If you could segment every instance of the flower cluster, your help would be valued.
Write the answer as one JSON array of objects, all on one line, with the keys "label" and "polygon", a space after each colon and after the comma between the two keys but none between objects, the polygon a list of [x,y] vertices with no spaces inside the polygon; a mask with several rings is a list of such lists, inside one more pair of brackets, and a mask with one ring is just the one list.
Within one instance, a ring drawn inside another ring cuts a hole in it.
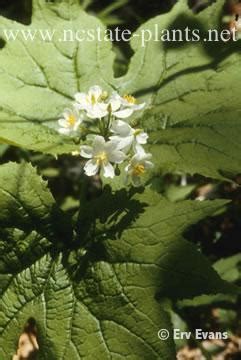
[{"label": "flower cluster", "polygon": [[133,96],[129,95],[121,96],[116,92],[109,94],[97,85],[90,88],[87,93],[81,92],[76,94],[72,109],[66,109],[63,114],[62,118],[58,120],[59,128],[59,133],[70,136],[74,136],[86,141],[87,145],[82,145],[80,149],[80,155],[88,160],[85,165],[84,170],[87,176],[93,176],[100,172],[107,178],[113,178],[117,172],[119,164],[125,163],[124,171],[125,171],[127,180],[130,179],[135,186],[141,185],[141,176],[149,169],[153,166],[150,153],[146,153],[143,146],[147,143],[148,135],[143,129],[132,127],[127,121],[133,113],[144,108],[145,103],[139,104]]}]

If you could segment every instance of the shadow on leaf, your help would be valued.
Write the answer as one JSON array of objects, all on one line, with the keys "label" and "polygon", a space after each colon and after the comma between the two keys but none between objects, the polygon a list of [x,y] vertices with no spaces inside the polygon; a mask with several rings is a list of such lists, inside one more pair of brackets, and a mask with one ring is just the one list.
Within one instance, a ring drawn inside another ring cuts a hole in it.
[{"label": "shadow on leaf", "polygon": [[101,196],[82,205],[79,216],[77,228],[76,230],[78,234],[74,249],[70,250],[65,258],[66,265],[73,277],[79,279],[83,276],[89,264],[96,261],[105,260],[106,258],[105,246],[104,241],[109,239],[118,241],[124,230],[130,227],[136,220],[144,210],[147,205],[134,198],[135,194],[143,192],[144,188],[132,188],[127,191],[126,189],[122,189],[113,193],[110,186],[106,186]]},{"label": "shadow on leaf", "polygon": [[[196,17],[195,19],[184,14],[180,14],[173,22],[168,29],[169,32],[177,29],[183,34],[186,28],[189,28],[191,33],[194,29],[199,29],[200,41],[202,41],[202,48],[203,52],[210,57],[210,62],[202,65],[188,67],[166,77],[156,85],[138,90],[133,94],[137,97],[149,94],[149,93],[156,92],[172,81],[182,76],[203,71],[210,69],[216,70],[219,64],[234,53],[240,50],[240,41],[233,41],[231,40],[227,42],[220,41],[203,41],[205,38],[208,39],[208,32],[200,21]],[[175,49],[178,50],[182,50],[182,54],[188,57],[188,53],[189,47],[193,45],[197,46],[197,42],[189,41],[166,41],[161,43],[161,47],[160,51],[166,51]],[[180,62],[187,61],[185,58],[180,58]],[[222,29],[218,29],[219,36]]]}]

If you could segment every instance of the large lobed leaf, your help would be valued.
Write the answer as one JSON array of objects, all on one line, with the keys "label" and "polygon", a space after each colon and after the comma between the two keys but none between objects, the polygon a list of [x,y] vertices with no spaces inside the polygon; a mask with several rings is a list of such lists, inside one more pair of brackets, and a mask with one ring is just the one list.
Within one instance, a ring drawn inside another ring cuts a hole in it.
[{"label": "large lobed leaf", "polygon": [[[157,333],[162,327],[172,331],[171,324],[162,301],[163,297],[179,298],[190,297],[204,293],[236,292],[235,288],[223,281],[211,267],[209,263],[192,245],[182,238],[181,234],[189,225],[223,208],[225,201],[199,202],[182,201],[176,205],[151,192],[127,192],[123,190],[112,193],[107,186],[102,197],[85,206],[85,217],[80,217],[80,223],[89,224],[88,229],[92,228],[90,221],[98,225],[91,233],[85,232],[85,236],[91,236],[85,257],[79,257],[75,271],[68,255],[73,246],[71,226],[65,215],[57,208],[46,186],[31,165],[10,163],[1,167],[0,179],[1,269],[0,330],[0,357],[7,360],[16,350],[16,342],[24,324],[31,315],[37,322],[40,351],[39,359],[119,359],[123,357],[133,359],[160,359],[174,360],[175,351],[172,339],[164,342],[158,339]],[[84,244],[83,233],[80,241]],[[92,209],[92,214],[88,210],[88,206]]]},{"label": "large lobed leaf", "polygon": [[[110,48],[110,43],[59,41],[60,38],[64,39],[64,30],[76,32],[82,29],[95,29],[99,27],[103,30],[103,25],[98,21],[81,10],[77,1],[62,1],[56,4],[42,0],[34,0],[32,22],[29,27],[4,18],[0,17],[0,30],[4,38],[4,31],[27,31],[31,29],[34,33],[39,30],[55,32],[53,40],[43,41],[38,31],[33,41],[23,39],[20,33],[16,41],[8,41],[5,37],[6,44],[0,52],[0,80],[1,84],[0,95],[0,118],[1,126],[0,141],[24,147],[33,150],[56,154],[76,150],[76,146],[72,142],[72,149],[67,138],[60,137],[56,132],[50,132],[49,127],[56,128],[58,119],[65,108],[69,106],[74,99],[74,94],[78,91],[94,84],[99,84],[110,89],[108,82],[112,72],[111,68],[113,58]],[[31,129],[28,128],[31,122]]]},{"label": "large lobed leaf", "polygon": [[224,0],[219,0],[198,15],[194,15],[188,7],[186,0],[180,0],[169,13],[155,17],[141,26],[134,35],[131,44],[134,51],[127,74],[115,79],[113,75],[113,55],[110,42],[104,41],[83,42],[73,41],[59,42],[64,30],[96,29],[100,27],[103,32],[104,27],[95,17],[87,15],[80,7],[77,0],[49,2],[42,0],[33,0],[33,16],[31,25],[26,26],[0,17],[0,29],[25,30],[47,29],[56,31],[53,40],[43,42],[37,35],[34,41],[24,41],[20,35],[17,41],[6,41],[6,45],[0,52],[0,79],[1,83],[0,96],[0,141],[34,150],[55,154],[76,150],[76,146],[53,131],[49,131],[48,127],[56,128],[56,121],[64,108],[70,104],[77,90],[86,90],[90,85],[99,84],[107,90],[116,89],[122,93],[135,93],[147,100],[149,108],[145,112],[141,122],[151,135],[151,151],[153,152],[157,170],[197,173],[216,178],[232,177],[239,172],[241,157],[241,147],[239,139],[240,126],[240,42],[164,42],[151,40],[142,47],[141,36],[143,31],[160,31],[164,29],[200,29],[202,38],[206,37],[208,28],[221,30],[224,26],[221,22]]}]

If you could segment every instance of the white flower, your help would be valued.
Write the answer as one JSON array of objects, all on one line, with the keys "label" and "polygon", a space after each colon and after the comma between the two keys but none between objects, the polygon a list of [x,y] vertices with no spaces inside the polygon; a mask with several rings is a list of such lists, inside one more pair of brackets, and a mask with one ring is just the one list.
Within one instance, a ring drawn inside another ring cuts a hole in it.
[{"label": "white flower", "polygon": [[125,167],[125,171],[127,172],[127,180],[130,176],[134,186],[140,186],[141,184],[141,177],[146,171],[154,166],[152,162],[148,160],[150,160],[152,156],[152,154],[148,153],[145,152],[141,146],[140,145],[137,149],[137,153],[131,159],[129,164]]},{"label": "white flower", "polygon": [[128,152],[132,144],[135,146],[137,144],[141,145],[146,144],[148,138],[148,134],[146,133],[141,129],[136,129],[132,128],[129,124],[124,121],[120,120],[117,120],[112,123],[111,131],[114,135],[110,136],[110,139],[118,141],[119,145],[118,146],[119,149],[125,151],[123,152]]},{"label": "white flower", "polygon": [[66,109],[65,109],[63,113],[63,117],[57,121],[60,127],[57,131],[61,134],[68,135],[73,135],[78,131],[79,127],[83,120],[83,118],[76,110]]},{"label": "white flower", "polygon": [[110,98],[109,102],[109,106],[110,104],[112,110],[112,114],[116,117],[122,119],[122,118],[126,118],[132,115],[134,111],[141,110],[145,107],[145,103],[137,104],[137,102],[136,98],[130,95],[124,95],[122,98],[118,93],[114,92]]},{"label": "white flower", "polygon": [[117,148],[118,143],[115,141],[110,141],[106,142],[102,136],[97,135],[94,140],[92,146],[82,145],[80,153],[82,157],[90,159],[86,164],[84,168],[86,175],[91,176],[95,175],[100,171],[98,170],[103,170],[103,176],[107,178],[114,178],[115,174],[114,168],[111,163],[115,164],[119,164],[123,162],[126,157],[124,153]]},{"label": "white flower", "polygon": [[81,92],[76,94],[75,97],[76,102],[75,105],[78,110],[85,110],[88,117],[92,119],[95,119],[105,117],[108,113],[108,103],[105,103],[105,99],[106,100],[108,96],[107,92],[103,91],[101,87],[96,85],[89,89],[88,93]]}]

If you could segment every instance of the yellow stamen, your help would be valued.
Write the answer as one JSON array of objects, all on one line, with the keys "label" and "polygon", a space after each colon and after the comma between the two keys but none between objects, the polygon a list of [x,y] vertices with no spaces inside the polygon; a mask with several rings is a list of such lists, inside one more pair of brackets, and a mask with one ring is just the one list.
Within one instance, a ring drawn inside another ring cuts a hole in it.
[{"label": "yellow stamen", "polygon": [[123,97],[128,103],[132,104],[136,104],[137,101],[136,98],[131,95],[124,95]]},{"label": "yellow stamen", "polygon": [[97,103],[96,97],[93,95],[91,95],[91,104],[94,105]]},{"label": "yellow stamen", "polygon": [[67,119],[69,126],[74,126],[76,122],[76,117],[72,114],[68,116],[68,121]]},{"label": "yellow stamen", "polygon": [[100,153],[94,157],[96,161],[97,165],[101,165],[107,162],[107,158],[108,160],[106,152],[105,153],[104,151]]},{"label": "yellow stamen", "polygon": [[108,98],[108,94],[105,90],[98,98],[93,94],[91,95],[90,100],[91,104],[94,105],[98,103],[99,102],[104,101]]},{"label": "yellow stamen", "polygon": [[138,164],[134,166],[133,169],[132,174],[135,176],[139,176],[144,174],[145,173],[145,169],[144,165],[140,164]]},{"label": "yellow stamen", "polygon": [[134,134],[134,136],[136,136],[140,134],[140,132],[141,134],[143,130],[141,129],[135,129]]},{"label": "yellow stamen", "polygon": [[104,90],[100,96],[100,100],[105,101],[108,97],[108,93],[105,91]]}]

